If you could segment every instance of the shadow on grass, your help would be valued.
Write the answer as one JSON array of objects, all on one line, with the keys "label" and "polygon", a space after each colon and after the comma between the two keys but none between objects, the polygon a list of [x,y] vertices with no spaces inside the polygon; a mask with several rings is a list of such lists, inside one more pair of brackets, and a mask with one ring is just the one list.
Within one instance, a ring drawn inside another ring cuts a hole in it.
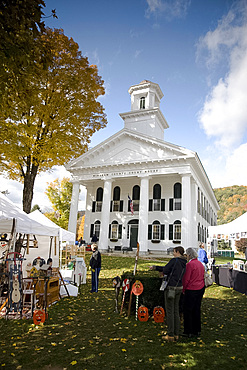
[{"label": "shadow on grass", "polygon": [[128,307],[124,308],[122,316],[115,312],[114,290],[112,286],[112,277],[100,277],[100,288],[98,293],[90,293],[91,283],[89,277],[86,284],[80,286],[78,297],[65,298],[49,308],[49,317],[43,326],[35,327],[30,320],[0,320],[0,358],[2,367],[9,370],[16,369],[30,370],[43,369],[84,369],[91,370],[97,367],[101,369],[171,369],[175,368],[208,369],[246,369],[246,361],[245,357],[246,349],[246,297],[232,290],[214,285],[207,289],[202,304],[202,337],[198,339],[181,339],[175,343],[165,343],[162,337],[166,331],[166,323],[155,323],[151,316],[147,322],[136,321],[134,311],[129,318],[126,313]]}]

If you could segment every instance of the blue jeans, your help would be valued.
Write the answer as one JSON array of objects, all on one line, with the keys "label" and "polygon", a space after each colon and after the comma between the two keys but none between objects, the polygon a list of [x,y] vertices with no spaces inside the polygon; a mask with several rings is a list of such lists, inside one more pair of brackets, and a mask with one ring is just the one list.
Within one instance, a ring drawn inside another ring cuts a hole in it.
[{"label": "blue jeans", "polygon": [[91,292],[98,292],[99,279],[99,275],[101,268],[95,268],[94,272],[92,269],[91,272],[92,288]]},{"label": "blue jeans", "polygon": [[[179,336],[180,326],[179,304],[180,297],[182,292],[182,287],[172,287],[172,288],[168,286],[166,290],[165,288],[164,294],[165,302],[166,320],[168,328],[166,333],[170,336]],[[174,289],[175,291],[175,297],[173,298],[168,298],[168,293],[169,289]]]}]

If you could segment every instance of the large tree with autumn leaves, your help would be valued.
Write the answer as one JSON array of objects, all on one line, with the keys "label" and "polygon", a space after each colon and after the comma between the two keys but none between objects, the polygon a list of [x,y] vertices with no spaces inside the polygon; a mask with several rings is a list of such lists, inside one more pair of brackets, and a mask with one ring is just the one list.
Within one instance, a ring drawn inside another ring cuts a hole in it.
[{"label": "large tree with autumn leaves", "polygon": [[[0,165],[9,178],[23,181],[23,210],[30,213],[35,180],[38,173],[49,170],[55,165],[61,165],[82,154],[87,150],[92,134],[106,125],[106,119],[103,107],[97,99],[100,95],[104,94],[103,82],[95,65],[89,65],[88,59],[82,56],[77,43],[71,38],[65,36],[63,30],[52,30],[47,28],[43,33],[39,33],[36,38],[36,51],[34,57],[38,72],[26,76],[24,85],[18,87],[18,91],[10,89],[8,99],[1,102],[0,111]],[[44,69],[44,59],[48,65]]]}]

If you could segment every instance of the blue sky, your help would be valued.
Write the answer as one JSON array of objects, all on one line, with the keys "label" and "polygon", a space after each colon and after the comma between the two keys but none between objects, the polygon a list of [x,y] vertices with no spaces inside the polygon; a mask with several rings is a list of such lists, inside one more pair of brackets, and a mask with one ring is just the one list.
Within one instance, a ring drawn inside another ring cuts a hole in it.
[{"label": "blue sky", "polygon": [[[46,6],[44,11],[49,16],[51,9],[56,9],[58,19],[46,18],[46,25],[52,28],[62,28],[67,36],[73,38],[78,44],[83,55],[88,57],[90,64],[96,64],[104,81],[106,93],[100,100],[105,108],[108,121],[107,127],[93,135],[90,147],[94,146],[123,128],[123,122],[118,113],[130,111],[130,97],[128,93],[129,87],[145,79],[159,84],[164,96],[161,102],[161,109],[170,127],[165,131],[164,140],[187,148],[197,152],[211,181],[212,187],[221,187],[233,185],[247,185],[247,54],[247,1],[215,0],[80,0],[45,0]],[[43,208],[49,206],[44,192],[48,182],[58,177],[62,178],[66,173],[63,168],[56,168],[52,173],[40,175],[36,184],[33,204],[37,203]],[[22,196],[22,185],[15,182],[4,181],[1,186],[0,190],[8,189],[10,193],[8,197],[20,205]],[[84,195],[82,191],[80,209],[84,206]]]}]

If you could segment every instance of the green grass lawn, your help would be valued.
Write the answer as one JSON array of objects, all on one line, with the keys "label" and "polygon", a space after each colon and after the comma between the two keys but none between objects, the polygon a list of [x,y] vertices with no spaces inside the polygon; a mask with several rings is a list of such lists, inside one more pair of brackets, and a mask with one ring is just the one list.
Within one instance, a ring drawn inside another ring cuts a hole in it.
[{"label": "green grass lawn", "polygon": [[[135,258],[102,255],[103,266],[100,275],[100,289],[98,293],[90,294],[90,273],[88,273],[87,284],[80,287],[80,294],[76,297],[62,299],[49,309],[49,317],[43,326],[35,327],[31,320],[0,320],[0,366],[4,369],[62,369],[139,369],[170,369],[174,368],[209,369],[247,369],[247,313],[246,296],[227,288],[220,287],[215,284],[207,289],[203,299],[202,308],[202,334],[201,339],[191,340],[182,338],[176,343],[167,343],[163,341],[162,337],[166,331],[166,324],[155,323],[151,316],[147,322],[136,321],[134,314],[128,318],[125,311],[121,316],[115,312],[114,291],[112,284],[112,277],[120,275],[125,271],[133,270]],[[149,265],[155,264],[152,260],[140,259],[138,263],[138,271],[145,271],[153,276],[154,272],[148,270]],[[86,257],[88,266],[90,253]]]}]

